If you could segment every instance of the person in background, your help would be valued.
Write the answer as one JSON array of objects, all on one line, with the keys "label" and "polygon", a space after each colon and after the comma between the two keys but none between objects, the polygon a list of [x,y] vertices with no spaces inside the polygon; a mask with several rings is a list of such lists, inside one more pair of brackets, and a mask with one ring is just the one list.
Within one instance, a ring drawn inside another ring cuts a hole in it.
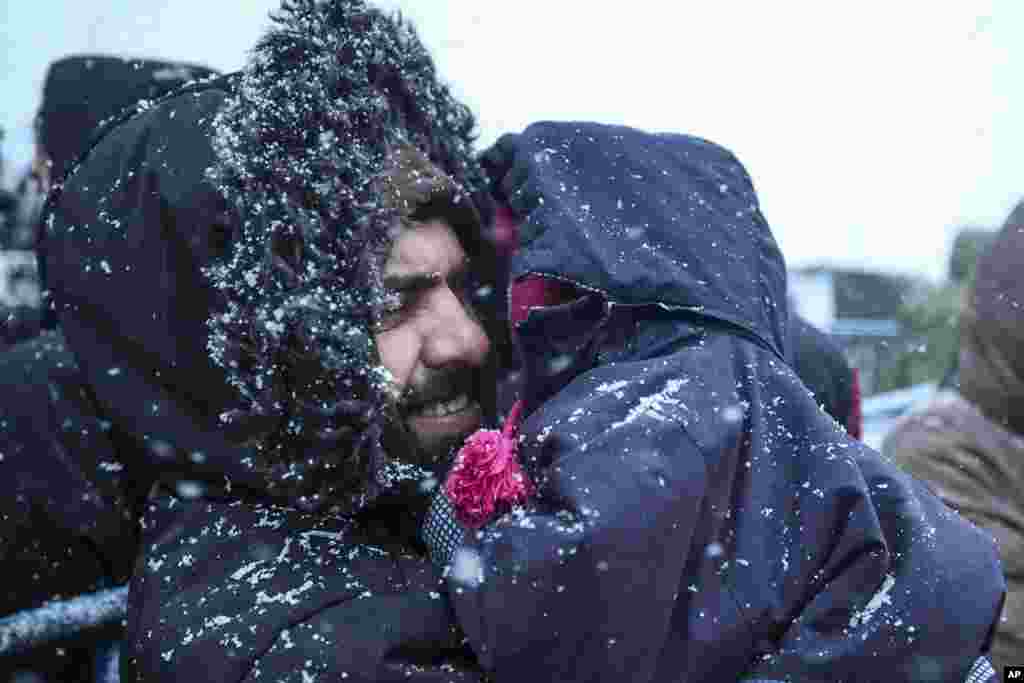
[{"label": "person in background", "polygon": [[[35,231],[28,227],[29,221],[38,219],[38,209],[40,204],[30,172],[25,172],[12,190],[0,187],[0,349],[6,348],[37,333],[40,314],[40,290],[37,277],[35,256],[33,252],[25,247],[27,238]],[[0,158],[0,176],[5,171]],[[0,129],[0,142],[4,132]]]},{"label": "person in background", "polygon": [[39,217],[46,197],[53,186],[61,182],[90,147],[105,122],[138,103],[155,101],[188,82],[216,77],[219,73],[207,67],[183,62],[133,58],[95,54],[75,54],[53,61],[46,71],[40,107],[35,118],[35,154],[30,171],[19,184],[18,208],[5,228],[6,261],[10,262],[3,285],[8,295],[0,314],[3,328],[0,341],[8,347],[33,336],[41,329],[52,329],[57,320],[51,311],[45,309],[40,284],[45,277],[36,263],[38,252],[45,248],[45,235]]},{"label": "person in background", "polygon": [[962,302],[960,318],[959,391],[950,386],[936,401],[897,424],[883,442],[883,451],[914,476],[928,483],[949,506],[993,536],[996,540],[1008,583],[1006,602],[995,634],[992,655],[996,667],[1024,662],[1024,497],[1020,494],[1024,487],[1024,274],[1020,265],[1024,260],[1024,202],[1013,210],[995,240],[979,258],[975,275]]},{"label": "person in background", "polygon": [[[17,207],[18,203],[16,194],[4,188],[0,188],[0,234],[8,235],[14,224],[14,220],[17,212]],[[4,238],[5,243],[8,240]]]},{"label": "person in background", "polygon": [[154,101],[186,83],[217,77],[218,72],[205,66],[183,62],[134,58],[97,54],[77,54],[60,58],[49,65],[44,81],[41,104],[35,120],[36,148],[33,170],[44,193],[48,192],[54,183],[59,183],[88,149],[101,124],[140,101]]},{"label": "person in background", "polygon": [[863,435],[862,401],[857,370],[851,367],[845,355],[829,336],[797,314],[792,313],[790,318],[791,350],[793,354],[793,369],[826,412],[834,418],[854,438],[861,439]]},{"label": "person in background", "polygon": [[[0,186],[0,244],[7,244],[9,241],[9,235],[13,227],[17,211],[17,195],[6,187]],[[2,154],[2,147],[0,147],[0,182],[6,177],[6,167],[5,160]],[[0,126],[0,144],[1,146],[5,138],[5,130]]]}]

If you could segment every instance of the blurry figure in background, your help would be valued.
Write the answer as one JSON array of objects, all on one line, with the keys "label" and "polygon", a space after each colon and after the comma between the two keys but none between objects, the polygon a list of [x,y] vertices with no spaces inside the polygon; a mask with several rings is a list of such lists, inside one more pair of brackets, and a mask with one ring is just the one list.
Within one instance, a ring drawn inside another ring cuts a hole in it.
[{"label": "blurry figure in background", "polygon": [[287,0],[243,72],[192,86],[109,127],[48,202],[45,270],[61,325],[7,353],[3,365],[0,558],[4,575],[2,612],[132,578],[124,678],[144,681],[280,679],[479,681],[479,670],[453,625],[444,587],[416,535],[433,481],[446,469],[450,450],[491,413],[493,379],[485,376],[489,344],[471,311],[476,288],[470,269],[485,263],[480,215],[469,193],[484,188],[483,174],[472,154],[475,119],[438,79],[431,58],[409,26],[356,0]]},{"label": "blurry figure in background", "polygon": [[812,393],[820,405],[854,438],[861,439],[863,426],[861,410],[861,397],[858,373],[849,363],[845,355],[829,336],[795,313],[790,314],[790,338],[794,369],[797,375]]},{"label": "blurry figure in background", "polygon": [[[17,208],[17,196],[6,188],[0,185],[0,244],[6,244],[9,240],[8,235],[14,224]],[[4,180],[6,173],[5,160],[2,154],[2,146],[5,136],[4,128],[0,128],[0,181]]]},{"label": "blurry figure in background", "polygon": [[[30,232],[26,228],[30,220],[38,219],[38,209],[41,204],[41,196],[33,192],[34,184],[31,180],[31,173],[26,172],[13,192],[0,187],[0,350],[20,340],[34,335],[38,329],[40,299],[35,257],[32,252],[20,247]],[[3,162],[0,158],[0,178],[4,175]],[[0,130],[0,143],[4,132]]]},{"label": "blurry figure in background", "polygon": [[72,55],[53,62],[49,67],[45,78],[41,104],[36,120],[36,156],[32,167],[44,193],[48,192],[54,183],[61,182],[81,156],[88,151],[94,135],[105,121],[138,102],[155,100],[188,82],[215,77],[217,72],[207,67],[187,63],[97,55]]},{"label": "blurry figure in background", "polygon": [[901,421],[886,438],[882,449],[908,471],[929,484],[948,505],[995,537],[1008,581],[1008,594],[991,653],[996,666],[1024,663],[1024,461],[1024,269],[1024,204],[1019,204],[993,242],[978,261],[975,276],[963,301],[960,320],[959,394],[948,390],[922,411]]},{"label": "blurry figure in background", "polygon": [[2,248],[7,251],[19,251],[32,255],[37,242],[38,229],[38,221],[45,198],[45,193],[41,188],[39,181],[33,170],[34,166],[30,166],[21,176],[15,188],[15,194],[17,205],[11,222],[3,237]]},{"label": "blurry figure in background", "polygon": [[[965,228],[960,231],[955,238],[949,265],[949,280],[960,288],[959,311],[962,311],[970,293],[970,286],[974,279],[980,255],[987,251],[998,236],[999,231],[979,228]],[[960,356],[958,343],[937,386],[939,392],[959,392]],[[956,339],[960,340],[960,331],[958,326]]]},{"label": "blurry figure in background", "polygon": [[504,137],[485,155],[500,199],[521,222],[510,278],[510,316],[525,378],[522,404],[511,413],[503,433],[479,432],[466,444],[429,513],[422,532],[435,562],[445,567],[455,614],[480,662],[499,681],[609,681],[963,681],[980,666],[1005,588],[992,540],[948,510],[930,491],[845,432],[821,409],[786,361],[790,337],[785,268],[746,171],[728,151],[700,139],[587,123],[544,123]]},{"label": "blurry figure in background", "polygon": [[41,104],[35,120],[35,156],[30,171],[19,184],[18,207],[13,223],[5,231],[4,251],[0,257],[10,264],[0,270],[4,296],[0,301],[3,328],[0,343],[12,345],[56,324],[52,311],[41,310],[40,283],[45,277],[36,264],[36,253],[45,247],[45,237],[39,217],[45,198],[54,184],[60,182],[88,150],[103,123],[140,101],[154,101],[188,82],[213,77],[218,73],[205,67],[185,63],[98,55],[73,55],[57,60],[49,66],[44,82]]},{"label": "blurry figure in background", "polygon": [[7,244],[11,242],[10,234],[12,233],[16,225],[18,203],[16,193],[10,191],[5,188],[0,187],[0,240],[3,244]]},{"label": "blurry figure in background", "polygon": [[[119,518],[109,510],[110,500],[81,470],[80,456],[105,435],[92,421],[79,432],[69,431],[85,395],[76,396],[72,386],[83,387],[74,356],[65,349],[60,334],[48,334],[36,344],[16,345],[56,326],[56,315],[41,308],[41,285],[36,253],[45,243],[40,215],[48,191],[73,168],[77,159],[86,153],[103,124],[141,100],[156,99],[191,80],[215,75],[210,69],[180,63],[101,56],[72,56],[54,62],[48,69],[36,125],[36,159],[18,184],[16,205],[4,235],[4,251],[0,252],[0,343],[8,347],[0,363],[4,392],[0,441],[7,471],[19,470],[6,480],[0,552],[5,582],[0,597],[0,614],[33,607],[54,596],[69,596],[126,578],[111,548],[134,537],[134,524],[122,528],[123,537],[109,523]],[[31,671],[47,680],[88,680],[104,665],[89,642],[84,640],[48,651],[0,661],[0,671]],[[101,540],[98,529],[107,529]],[[48,407],[48,396],[56,402]]]},{"label": "blurry figure in background", "polygon": [[6,349],[39,333],[41,314],[41,291],[38,277],[36,256],[33,252],[21,250],[0,251],[0,281],[3,285],[0,291],[0,349]]}]

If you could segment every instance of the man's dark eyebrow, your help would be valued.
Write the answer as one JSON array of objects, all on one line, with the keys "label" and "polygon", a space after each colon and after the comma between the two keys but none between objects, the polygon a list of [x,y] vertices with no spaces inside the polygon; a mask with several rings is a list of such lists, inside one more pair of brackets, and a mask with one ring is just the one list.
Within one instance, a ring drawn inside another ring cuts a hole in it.
[{"label": "man's dark eyebrow", "polygon": [[384,286],[392,291],[405,292],[418,291],[430,288],[440,283],[443,279],[440,272],[421,272],[417,273],[384,275],[383,282]]},{"label": "man's dark eyebrow", "polygon": [[467,256],[451,270],[445,279],[440,271],[427,272],[402,273],[383,276],[383,285],[392,291],[409,292],[424,290],[437,285],[446,280],[460,279],[465,277],[469,274],[470,266],[470,260]]}]

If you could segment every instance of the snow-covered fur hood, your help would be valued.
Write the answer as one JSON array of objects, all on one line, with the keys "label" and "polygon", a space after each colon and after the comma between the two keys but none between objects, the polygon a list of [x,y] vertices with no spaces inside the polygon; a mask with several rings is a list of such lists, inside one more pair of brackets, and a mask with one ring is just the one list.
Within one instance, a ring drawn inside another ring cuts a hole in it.
[{"label": "snow-covered fur hood", "polygon": [[463,242],[481,237],[475,198],[483,197],[483,175],[472,154],[474,118],[438,79],[431,57],[408,25],[357,0],[286,0],[242,72],[194,86],[144,107],[110,128],[52,203],[50,263],[55,305],[72,348],[81,360],[98,401],[116,429],[140,443],[151,466],[223,482],[311,510],[330,504],[351,511],[410,468],[387,457],[382,444],[406,443],[393,406],[392,384],[378,360],[373,334],[376,314],[386,294],[380,276],[395,225],[440,196],[456,206],[450,221]]},{"label": "snow-covered fur hood", "polygon": [[[303,478],[302,469],[336,467],[350,475],[345,490],[352,490],[352,476],[386,485],[382,469],[386,460],[380,444],[391,390],[387,372],[379,365],[372,333],[374,313],[385,296],[379,272],[387,252],[389,228],[435,192],[454,192],[458,197],[482,186],[482,174],[472,155],[474,118],[437,78],[432,60],[410,26],[356,0],[285,0],[271,30],[258,44],[236,90],[215,120],[213,181],[242,217],[240,234],[230,260],[207,271],[227,302],[227,311],[210,319],[210,350],[244,400],[243,414],[286,421],[273,437],[257,445],[270,460],[281,464],[281,476]],[[335,462],[303,464],[290,454],[313,438],[346,430],[354,418],[366,424],[350,448],[333,449]]]}]

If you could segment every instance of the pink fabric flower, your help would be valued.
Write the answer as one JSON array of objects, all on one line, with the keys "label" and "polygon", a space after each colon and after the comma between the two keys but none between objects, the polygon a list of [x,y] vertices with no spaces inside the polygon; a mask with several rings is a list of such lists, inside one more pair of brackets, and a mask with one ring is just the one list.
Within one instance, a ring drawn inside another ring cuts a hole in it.
[{"label": "pink fabric flower", "polygon": [[445,492],[454,507],[458,521],[468,528],[478,529],[500,513],[525,502],[532,493],[532,485],[517,461],[517,443],[515,437],[521,412],[521,402],[516,402],[506,420],[502,430],[478,430],[468,438],[456,456],[454,465],[445,482]]}]

